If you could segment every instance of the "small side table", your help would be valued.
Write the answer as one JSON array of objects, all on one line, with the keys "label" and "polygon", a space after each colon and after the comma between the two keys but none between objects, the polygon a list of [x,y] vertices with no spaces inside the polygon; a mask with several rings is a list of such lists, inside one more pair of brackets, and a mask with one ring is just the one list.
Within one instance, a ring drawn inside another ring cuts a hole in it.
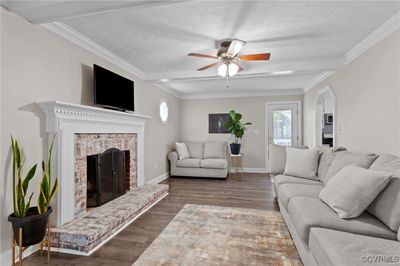
[{"label": "small side table", "polygon": [[243,155],[241,154],[233,155],[235,154],[230,154],[230,158],[229,169],[231,175],[232,173],[232,177],[236,178],[242,178],[242,161]]}]

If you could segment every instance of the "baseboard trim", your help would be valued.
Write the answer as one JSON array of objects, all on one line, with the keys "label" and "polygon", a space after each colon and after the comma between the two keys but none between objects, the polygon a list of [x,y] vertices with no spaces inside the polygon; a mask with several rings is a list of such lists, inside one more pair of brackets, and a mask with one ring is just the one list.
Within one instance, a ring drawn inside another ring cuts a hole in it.
[{"label": "baseboard trim", "polygon": [[[170,193],[167,192],[156,201],[147,207],[143,210],[134,218],[111,235],[95,248],[89,252],[88,253],[69,249],[61,248],[57,248],[51,247],[51,251],[63,253],[68,254],[85,256],[89,256],[97,250],[114,237],[132,223],[136,220],[143,214],[145,213],[151,208],[164,198]],[[43,248],[46,249],[47,251],[47,248]]]},{"label": "baseboard trim", "polygon": [[168,172],[166,172],[146,182],[146,184],[157,184],[161,182],[170,177],[170,173]]},{"label": "baseboard trim", "polygon": [[241,170],[245,173],[267,173],[266,169],[264,168],[249,168],[245,167]]}]

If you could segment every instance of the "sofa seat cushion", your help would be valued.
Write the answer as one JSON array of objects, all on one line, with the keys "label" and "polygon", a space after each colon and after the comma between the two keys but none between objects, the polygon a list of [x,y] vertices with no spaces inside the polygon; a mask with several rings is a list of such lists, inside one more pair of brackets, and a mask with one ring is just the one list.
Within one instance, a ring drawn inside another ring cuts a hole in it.
[{"label": "sofa seat cushion", "polygon": [[[400,242],[398,241],[384,239],[360,235],[322,228],[312,228],[310,234],[309,248],[318,265],[323,265],[327,266],[334,265],[341,266],[350,265],[354,266],[370,264],[373,265],[398,265],[399,261],[395,261],[398,257],[400,246]],[[380,258],[394,259],[395,260],[391,263],[380,261],[374,261],[374,259],[378,259]]]},{"label": "sofa seat cushion", "polygon": [[205,168],[220,169],[224,169],[228,167],[228,163],[227,159],[204,159],[200,161],[200,167]]},{"label": "sofa seat cushion", "polygon": [[321,185],[323,184],[319,181],[301,178],[292,176],[284,175],[278,175],[274,177],[274,185],[277,191],[279,190],[280,185],[289,183],[292,184],[302,184],[317,185]]},{"label": "sofa seat cushion", "polygon": [[202,160],[195,158],[188,158],[190,159],[177,160],[177,164],[176,162],[177,167],[195,168],[200,168],[200,161]]},{"label": "sofa seat cushion", "polygon": [[311,184],[297,184],[285,183],[287,184],[282,184],[278,189],[279,199],[283,205],[287,208],[288,208],[288,204],[291,199],[291,198],[300,196],[307,197],[318,198],[319,194],[323,187],[323,185],[321,184],[309,185]]},{"label": "sofa seat cushion", "polygon": [[288,212],[302,240],[308,244],[310,229],[314,227],[328,228],[329,229],[338,230],[358,234],[389,239],[397,239],[397,232],[392,231],[375,217],[366,212],[363,213],[356,218],[350,219],[345,219],[339,218],[335,212],[320,200],[316,198],[302,197],[294,197],[289,201],[288,208]]}]

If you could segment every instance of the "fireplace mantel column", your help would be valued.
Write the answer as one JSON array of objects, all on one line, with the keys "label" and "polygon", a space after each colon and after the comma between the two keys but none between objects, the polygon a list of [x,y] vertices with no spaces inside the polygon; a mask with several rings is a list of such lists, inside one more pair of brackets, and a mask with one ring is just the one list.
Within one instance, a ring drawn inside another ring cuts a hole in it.
[{"label": "fireplace mantel column", "polygon": [[49,133],[49,144],[55,136],[52,162],[55,167],[54,176],[59,176],[59,189],[54,205],[54,218],[52,219],[57,227],[74,219],[75,198],[74,147],[74,138],[76,133],[137,133],[137,185],[140,186],[144,185],[144,138],[145,122],[152,117],[141,115],[121,112],[76,104],[72,104],[54,101],[37,102],[45,114],[46,119],[45,124],[46,133]]}]

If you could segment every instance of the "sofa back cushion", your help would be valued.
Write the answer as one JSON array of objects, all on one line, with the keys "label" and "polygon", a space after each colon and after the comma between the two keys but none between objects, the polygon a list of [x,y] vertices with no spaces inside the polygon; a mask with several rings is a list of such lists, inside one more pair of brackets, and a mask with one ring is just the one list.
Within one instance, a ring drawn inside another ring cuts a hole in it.
[{"label": "sofa back cushion", "polygon": [[284,174],[287,175],[292,176],[309,179],[318,180],[318,178],[316,175],[318,169],[318,165],[319,149],[300,149],[289,147],[287,147],[286,151],[287,155]]},{"label": "sofa back cushion", "polygon": [[385,154],[379,156],[376,160],[369,168],[373,170],[385,171],[394,174],[387,186],[377,197],[368,208],[367,211],[376,217],[392,230],[396,231],[400,230],[400,162],[400,158],[393,155]]},{"label": "sofa back cushion", "polygon": [[325,179],[328,171],[335,157],[338,153],[339,151],[343,151],[347,150],[343,147],[318,147],[320,150],[319,164],[318,167],[317,175],[321,181],[325,184],[327,183]]},{"label": "sofa back cushion", "polygon": [[353,165],[348,165],[341,170],[334,176],[329,181],[325,187],[320,192],[319,198],[335,211],[340,218],[354,218],[359,216],[385,187],[390,180],[391,174],[386,172],[371,170]]},{"label": "sofa back cushion", "polygon": [[204,142],[186,142],[187,147],[190,155],[190,158],[196,158],[203,159],[204,153]]},{"label": "sofa back cushion", "polygon": [[364,168],[369,168],[370,166],[377,157],[376,155],[372,154],[357,153],[346,151],[341,151],[336,154],[336,155],[324,178],[324,184],[328,183],[331,178],[346,166],[351,165],[355,165]]},{"label": "sofa back cushion", "polygon": [[[269,145],[269,159],[268,157],[269,163],[268,161],[269,167],[269,172],[273,175],[279,175],[284,173],[286,161],[286,146],[282,146],[278,145],[272,143],[272,144]],[[306,149],[309,147],[305,146],[292,146],[299,149]]]},{"label": "sofa back cushion", "polygon": [[213,158],[226,158],[227,148],[227,143],[225,142],[205,142],[204,151],[204,159]]}]

